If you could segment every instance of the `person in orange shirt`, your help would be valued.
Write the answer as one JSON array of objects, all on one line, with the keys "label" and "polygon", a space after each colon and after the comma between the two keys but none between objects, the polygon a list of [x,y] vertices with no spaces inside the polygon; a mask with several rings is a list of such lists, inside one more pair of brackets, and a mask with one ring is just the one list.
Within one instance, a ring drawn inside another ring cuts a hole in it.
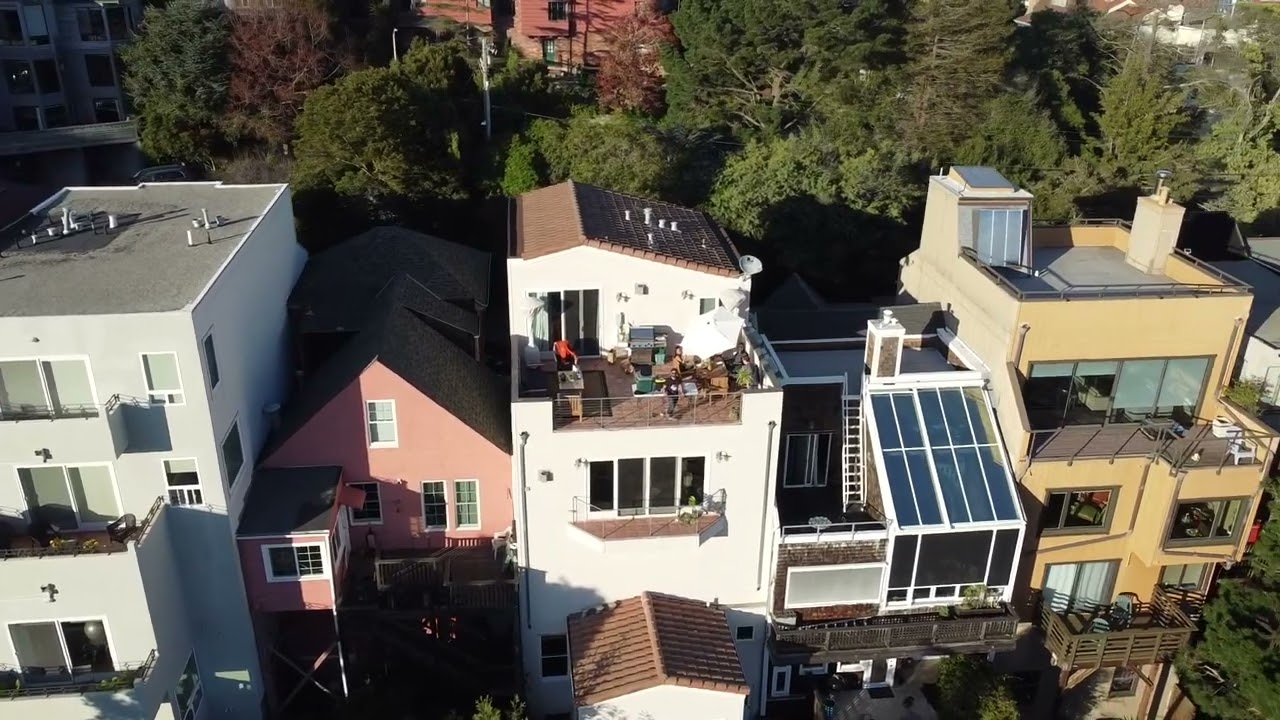
[{"label": "person in orange shirt", "polygon": [[571,370],[578,362],[578,357],[572,346],[567,340],[562,339],[556,341],[553,345],[553,351],[556,361],[558,371]]}]

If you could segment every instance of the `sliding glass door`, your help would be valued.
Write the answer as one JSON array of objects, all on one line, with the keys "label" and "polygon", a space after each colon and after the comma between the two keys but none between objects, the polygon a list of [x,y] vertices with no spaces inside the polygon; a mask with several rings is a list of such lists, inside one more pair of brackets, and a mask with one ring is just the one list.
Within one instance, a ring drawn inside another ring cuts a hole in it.
[{"label": "sliding glass door", "polygon": [[105,465],[66,466],[46,465],[18,469],[19,480],[31,520],[51,523],[63,530],[73,530],[85,526],[103,528],[121,515],[110,468]]},{"label": "sliding glass door", "polygon": [[1098,425],[1106,423],[1136,423],[1148,418],[1170,418],[1187,425],[1192,424],[1207,380],[1210,358],[1194,358],[1032,363],[1023,393],[1028,415],[1034,429],[1051,429],[1066,425]]},{"label": "sliding glass door", "polygon": [[530,294],[542,300],[542,305],[531,317],[530,335],[535,346],[544,352],[549,352],[554,342],[561,339],[567,340],[580,355],[600,355],[600,331],[599,327],[600,309],[599,290],[566,290]]},{"label": "sliding glass door", "polygon": [[624,458],[616,460],[590,461],[588,473],[588,500],[593,512],[615,512],[619,516],[676,514],[681,506],[700,503],[705,499],[706,457],[688,457],[666,456],[649,458]]}]

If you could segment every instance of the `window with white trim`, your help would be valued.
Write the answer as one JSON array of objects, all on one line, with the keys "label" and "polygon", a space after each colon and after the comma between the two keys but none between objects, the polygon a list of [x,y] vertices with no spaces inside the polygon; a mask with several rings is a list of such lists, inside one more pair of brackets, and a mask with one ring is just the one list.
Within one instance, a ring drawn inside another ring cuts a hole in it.
[{"label": "window with white trim", "polygon": [[121,516],[115,481],[110,465],[45,465],[17,468],[19,483],[32,522],[55,526],[61,531],[81,529],[103,528]]},{"label": "window with white trim", "polygon": [[785,608],[817,607],[860,603],[879,603],[884,565],[861,565],[794,567],[788,569],[785,597]]},{"label": "window with white trim", "polygon": [[323,543],[299,545],[273,545],[263,546],[263,552],[266,563],[268,581],[277,581],[294,580],[311,577],[324,577],[326,573]]},{"label": "window with white trim", "polygon": [[741,641],[753,641],[755,638],[755,628],[751,625],[744,625],[735,627],[735,632],[736,640]]},{"label": "window with white trim", "polygon": [[567,636],[563,635],[545,635],[540,638],[541,677],[545,678],[554,677],[567,677],[569,668]]},{"label": "window with white trim", "polygon": [[173,505],[199,505],[204,504],[201,486],[198,473],[197,463],[194,458],[166,459],[163,462],[169,501]]},{"label": "window with white trim", "polygon": [[163,353],[145,353],[141,355],[142,366],[148,397],[151,403],[156,404],[183,405],[185,400],[176,353],[167,352]]},{"label": "window with white trim", "polygon": [[833,433],[827,433],[795,433],[786,435],[786,452],[784,460],[783,487],[826,487],[828,467]]},{"label": "window with white trim", "polygon": [[220,375],[215,348],[213,333],[210,331],[203,339],[202,343],[210,389],[214,389],[218,386],[220,379]]},{"label": "window with white trim", "polygon": [[238,426],[238,420],[231,423],[231,426],[221,444],[221,453],[229,487],[234,485],[244,464],[243,446]]},{"label": "window with white trim", "polygon": [[203,690],[196,657],[194,652],[190,655],[173,693],[176,710],[175,717],[179,720],[193,720],[197,717],[203,698]]},{"label": "window with white trim", "polygon": [[48,419],[70,417],[98,417],[99,409],[96,403],[89,365],[85,360],[73,359],[0,360],[0,420]]},{"label": "window with white trim", "polygon": [[424,481],[422,484],[423,512],[424,528],[429,529],[447,529],[448,523],[446,492],[446,485],[444,481]]},{"label": "window with white trim", "polygon": [[775,697],[784,697],[790,695],[790,689],[792,670],[791,666],[776,666],[772,668],[770,687],[770,696]]},{"label": "window with white trim", "polygon": [[[81,619],[83,620],[16,623],[8,625],[8,634],[19,666],[31,677],[38,675],[51,684],[69,680],[68,671],[92,673],[110,673],[117,670],[112,654],[105,621],[101,619]],[[33,718],[42,713],[33,713]]]},{"label": "window with white trim", "polygon": [[456,529],[473,529],[480,527],[480,513],[478,480],[456,480],[454,484],[455,512]]},{"label": "window with white trim", "polygon": [[370,447],[396,447],[398,438],[395,411],[395,402],[391,400],[376,400],[366,402],[366,408],[369,443]]},{"label": "window with white trim", "polygon": [[377,524],[382,522],[380,495],[380,483],[376,481],[367,482],[349,483],[350,487],[364,491],[364,500],[361,508],[351,508],[351,519],[353,524]]}]

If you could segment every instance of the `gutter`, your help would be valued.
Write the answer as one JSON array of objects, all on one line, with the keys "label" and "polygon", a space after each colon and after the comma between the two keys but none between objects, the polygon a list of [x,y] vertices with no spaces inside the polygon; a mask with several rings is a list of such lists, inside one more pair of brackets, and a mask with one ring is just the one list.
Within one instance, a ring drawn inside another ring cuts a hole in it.
[{"label": "gutter", "polygon": [[1025,345],[1025,338],[1031,328],[1030,323],[1023,323],[1019,326],[1018,335],[1012,360],[1015,371],[1019,368],[1021,359]]},{"label": "gutter", "polygon": [[519,478],[520,484],[519,491],[521,515],[520,536],[520,550],[519,555],[525,611],[526,628],[532,630],[531,612],[529,606],[531,600],[529,578],[529,562],[527,496],[526,458],[526,446],[530,435],[526,430],[520,433],[519,464]]},{"label": "gutter", "polygon": [[762,513],[761,528],[758,557],[757,578],[757,591],[761,590],[763,583],[763,573],[765,552],[765,538],[768,525],[769,509],[771,505],[770,498],[774,478],[770,468],[772,462],[774,434],[778,424],[776,420],[771,420],[768,426],[769,434],[766,449],[766,457],[765,470],[766,476],[764,501],[762,505]]},{"label": "gutter", "polygon": [[1222,391],[1225,385],[1228,368],[1233,368],[1239,359],[1231,354],[1232,349],[1235,347],[1241,328],[1244,322],[1244,318],[1238,317],[1234,320],[1234,325],[1228,343],[1227,351],[1223,357],[1223,364],[1220,370],[1215,393],[1217,399],[1222,400]]}]

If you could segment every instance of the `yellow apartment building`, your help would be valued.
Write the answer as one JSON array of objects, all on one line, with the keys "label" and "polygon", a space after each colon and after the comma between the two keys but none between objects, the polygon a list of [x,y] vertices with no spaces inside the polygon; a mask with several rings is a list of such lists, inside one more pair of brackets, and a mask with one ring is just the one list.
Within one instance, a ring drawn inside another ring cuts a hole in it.
[{"label": "yellow apartment building", "polygon": [[990,168],[958,167],[930,179],[920,248],[904,259],[900,277],[903,302],[941,302],[952,330],[988,364],[992,393],[1028,521],[1028,537],[1019,570],[1023,619],[1038,623],[1064,689],[1104,672],[1112,690],[1130,685],[1144,714],[1167,674],[1167,662],[1190,638],[1199,606],[1218,569],[1239,561],[1246,549],[1277,440],[1268,426],[1222,397],[1240,350],[1252,299],[1251,287],[1175,249],[1185,208],[1169,200],[1166,187],[1138,200],[1134,219],[1042,228],[1034,224],[1034,198]]}]

